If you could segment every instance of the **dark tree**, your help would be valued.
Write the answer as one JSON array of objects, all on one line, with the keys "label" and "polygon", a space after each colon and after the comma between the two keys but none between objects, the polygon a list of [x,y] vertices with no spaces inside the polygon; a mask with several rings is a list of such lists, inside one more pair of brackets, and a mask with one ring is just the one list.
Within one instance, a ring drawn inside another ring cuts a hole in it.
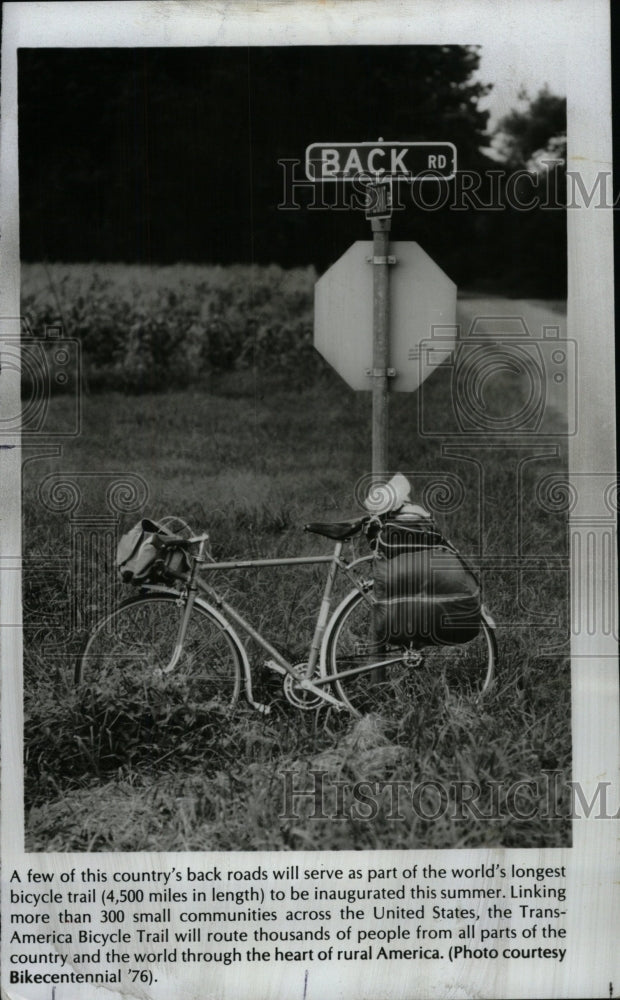
[{"label": "dark tree", "polygon": [[531,197],[535,181],[540,204],[531,211],[515,210],[510,214],[506,235],[510,249],[502,264],[505,289],[520,295],[526,294],[544,297],[562,297],[566,295],[567,261],[566,212],[562,207],[566,201],[566,99],[552,94],[546,86],[531,100],[523,91],[520,99],[530,101],[524,108],[513,110],[499,122],[494,134],[497,146],[503,153],[509,171],[520,173],[522,178],[515,184],[514,193],[519,202],[526,204]]},{"label": "dark tree", "polygon": [[[369,238],[362,211],[310,210],[311,190],[298,189],[299,211],[282,211],[284,171],[277,161],[299,159],[299,177],[306,146],[315,141],[364,141],[379,138],[455,142],[461,168],[476,169],[484,162],[479,151],[489,140],[485,133],[487,114],[478,109],[478,100],[488,89],[472,78],[480,60],[475,49],[461,46],[342,46],[338,47],[73,50],[21,50],[19,60],[20,203],[22,256],[26,259],[231,262],[250,261],[327,266],[356,238]],[[438,212],[402,211],[395,225],[397,238],[417,238],[458,278],[471,267],[471,221],[446,209]]]},{"label": "dark tree", "polygon": [[546,86],[540,90],[535,98],[530,99],[524,90],[519,95],[520,99],[529,102],[523,110],[513,110],[506,116],[500,120],[494,134],[499,141],[498,145],[506,162],[513,168],[523,167],[541,150],[555,151],[559,154],[566,139],[566,99],[552,94]]}]

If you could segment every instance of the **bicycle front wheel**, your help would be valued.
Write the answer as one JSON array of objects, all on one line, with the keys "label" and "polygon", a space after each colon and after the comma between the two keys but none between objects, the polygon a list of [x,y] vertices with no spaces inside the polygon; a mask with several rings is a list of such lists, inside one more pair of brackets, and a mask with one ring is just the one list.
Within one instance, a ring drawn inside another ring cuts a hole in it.
[{"label": "bicycle front wheel", "polygon": [[194,704],[216,703],[223,708],[231,707],[238,698],[241,679],[241,661],[234,642],[217,619],[206,608],[194,603],[180,655],[174,667],[168,672],[177,644],[184,607],[176,594],[152,594],[130,598],[96,625],[76,663],[75,676],[76,683],[104,690],[107,697],[130,698],[146,687],[173,685],[178,694]]},{"label": "bicycle front wheel", "polygon": [[[372,604],[362,593],[353,593],[341,610],[331,630],[326,652],[327,671],[338,694],[356,717],[374,711],[399,714],[420,700],[432,697],[448,689],[470,696],[480,695],[489,689],[493,681],[497,657],[497,648],[494,630],[483,611],[479,636],[467,643],[451,646],[445,645],[427,646],[417,649],[410,647],[377,642],[373,622]],[[364,667],[357,673],[346,673]]]}]

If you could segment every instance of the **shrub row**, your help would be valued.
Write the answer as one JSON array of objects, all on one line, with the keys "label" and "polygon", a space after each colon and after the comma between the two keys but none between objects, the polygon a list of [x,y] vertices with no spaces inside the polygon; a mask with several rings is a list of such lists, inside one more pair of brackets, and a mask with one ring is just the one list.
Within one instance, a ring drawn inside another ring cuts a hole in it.
[{"label": "shrub row", "polygon": [[316,275],[313,268],[285,270],[278,266],[241,265],[230,267],[186,265],[151,267],[138,265],[26,264],[22,268],[22,314],[25,331],[39,339],[50,326],[61,327],[63,336],[80,340],[84,381],[89,390],[111,388],[132,393],[186,386],[208,374],[239,369],[254,369],[291,376],[296,382],[310,382],[323,365],[312,345],[313,291]]}]

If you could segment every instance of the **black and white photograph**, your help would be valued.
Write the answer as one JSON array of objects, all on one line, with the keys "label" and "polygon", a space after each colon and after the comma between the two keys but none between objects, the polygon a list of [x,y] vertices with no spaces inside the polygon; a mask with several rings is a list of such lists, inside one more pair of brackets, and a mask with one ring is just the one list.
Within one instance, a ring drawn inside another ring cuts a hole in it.
[{"label": "black and white photograph", "polygon": [[[607,949],[599,975],[579,978],[579,886],[611,873],[610,828],[617,801],[616,548],[617,487],[613,428],[598,404],[614,392],[611,329],[611,173],[581,164],[594,83],[575,84],[576,27],[587,23],[572,3],[565,21],[546,0],[506,4],[507,24],[491,29],[489,4],[475,0],[433,22],[430,4],[411,5],[412,24],[375,3],[290,4],[290,24],[282,5],[36,4],[32,32],[9,20],[16,128],[3,112],[4,231],[11,251],[2,274],[2,421],[6,514],[2,543],[5,625],[3,652],[4,853],[3,898],[12,904],[8,946],[12,996],[39,996],[28,983],[51,983],[59,1000],[85,996],[90,984],[152,996],[197,996],[208,965],[213,996],[268,996],[383,996],[470,995],[521,996],[616,995]],[[63,904],[46,939],[48,979],[28,926],[50,903]],[[593,3],[592,37],[604,47],[606,2]],[[605,148],[607,102],[593,136]],[[76,26],[66,7],[80,8],[86,19]]]},{"label": "black and white photograph", "polygon": [[[23,50],[19,55],[22,317],[33,353],[30,407],[39,414],[41,365],[54,391],[23,474],[27,845],[34,850],[272,850],[567,845],[569,801],[560,791],[571,776],[567,563],[567,397],[576,368],[566,336],[565,95],[539,79],[489,131],[483,49],[473,46]],[[68,435],[57,454],[37,450],[57,413]],[[385,339],[385,378],[372,372],[378,335]],[[393,266],[372,257],[376,241],[395,252]],[[375,166],[384,183],[365,183]]]}]

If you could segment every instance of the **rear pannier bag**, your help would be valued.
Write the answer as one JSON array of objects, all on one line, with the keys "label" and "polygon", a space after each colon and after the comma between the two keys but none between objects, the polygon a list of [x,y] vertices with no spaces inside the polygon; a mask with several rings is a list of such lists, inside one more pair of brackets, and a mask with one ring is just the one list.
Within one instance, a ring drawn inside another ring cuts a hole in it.
[{"label": "rear pannier bag", "polygon": [[159,536],[172,534],[164,524],[147,519],[143,519],[121,537],[117,549],[116,565],[122,581],[126,583],[139,584],[149,581],[172,579],[178,573],[184,573],[190,568],[186,553],[181,549],[170,547],[163,547],[159,541]]},{"label": "rear pannier bag", "polygon": [[465,643],[476,637],[480,631],[481,600],[479,583],[458,554],[431,524],[419,523],[416,532],[411,525],[399,524],[396,519],[383,525],[376,542],[374,566],[374,592],[376,600],[374,625],[377,642],[387,642],[395,644],[450,645]]},{"label": "rear pannier bag", "polygon": [[379,530],[371,540],[377,556],[390,559],[401,554],[405,554],[418,549],[445,544],[445,540],[432,521],[402,514],[384,522]]}]

